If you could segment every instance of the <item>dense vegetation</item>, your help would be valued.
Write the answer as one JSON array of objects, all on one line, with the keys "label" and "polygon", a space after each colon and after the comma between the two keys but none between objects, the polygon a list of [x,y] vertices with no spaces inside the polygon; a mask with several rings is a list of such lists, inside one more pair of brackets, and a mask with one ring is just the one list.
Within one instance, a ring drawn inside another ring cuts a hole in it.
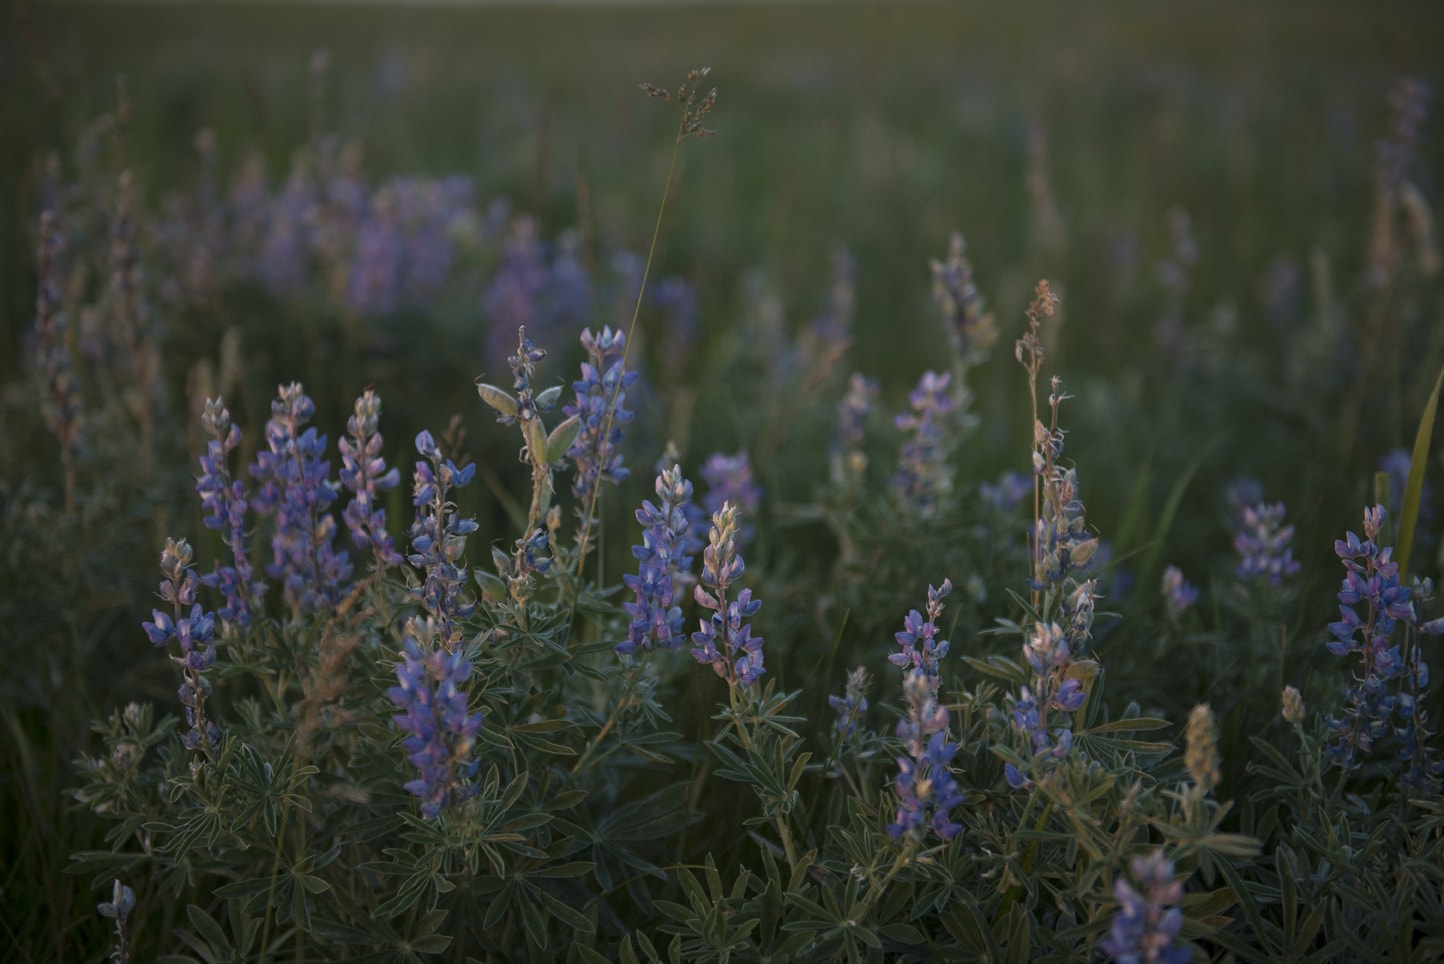
[{"label": "dense vegetation", "polygon": [[1440,695],[1426,668],[1440,658],[1438,386],[1444,355],[1437,212],[1444,146],[1431,119],[1434,11],[1309,8],[1121,5],[1105,12],[921,3],[551,10],[19,5],[0,40],[0,99],[7,127],[0,212],[0,588],[3,934],[8,959],[387,960],[1437,960],[1444,956]]}]

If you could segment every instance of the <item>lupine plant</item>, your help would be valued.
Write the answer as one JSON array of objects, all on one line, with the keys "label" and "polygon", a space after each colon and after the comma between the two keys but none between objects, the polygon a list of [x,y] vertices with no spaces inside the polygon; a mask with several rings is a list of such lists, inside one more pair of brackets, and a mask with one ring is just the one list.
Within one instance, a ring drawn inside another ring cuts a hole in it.
[{"label": "lupine plant", "polygon": [[[1067,353],[1055,287],[1039,283],[1014,343],[1025,377],[988,359],[1003,323],[988,312],[959,233],[930,269],[943,363],[888,373],[853,355],[870,263],[835,257],[821,317],[790,332],[779,301],[762,362],[711,324],[660,332],[651,322],[712,313],[688,286],[650,280],[655,252],[596,251],[584,226],[552,236],[543,218],[482,205],[468,180],[372,179],[324,126],[326,57],[313,63],[313,137],[273,192],[260,169],[220,188],[214,136],[197,143],[205,177],[148,242],[145,201],[133,181],[109,177],[91,237],[57,214],[41,219],[31,407],[52,454],[54,490],[6,488],[7,553],[57,583],[61,551],[114,509],[97,476],[152,446],[155,500],[143,531],[161,550],[160,604],[125,621],[118,702],[80,754],[71,798],[99,830],[72,846],[73,879],[94,892],[72,922],[92,959],[509,961],[1336,960],[1427,960],[1444,953],[1436,691],[1426,659],[1441,630],[1430,579],[1397,563],[1382,506],[1334,547],[1345,569],[1336,618],[1310,603],[1311,527],[1331,503],[1321,497],[1291,524],[1257,484],[1221,498],[1189,470],[1161,509],[1202,518],[1212,546],[1176,545],[1142,478],[1130,513],[1108,512],[1107,386],[1052,373]],[[337,364],[306,381],[351,383],[350,362],[386,345],[377,319],[454,304],[469,312],[456,359],[510,374],[442,432],[416,425],[417,391],[381,394],[371,387],[343,404],[284,380],[267,412],[238,361],[168,371],[181,336],[162,316],[228,302],[248,283],[296,317],[339,311]],[[694,70],[678,88],[645,90],[679,109],[673,147],[706,135],[717,100]],[[1202,278],[1188,220],[1176,214],[1166,308],[1179,323]],[[686,399],[777,409],[729,434],[715,411],[690,416]],[[61,262],[85,254],[106,270],[97,290]],[[585,358],[569,389],[550,369],[579,347]],[[1398,107],[1404,147],[1421,121],[1417,97]],[[89,353],[69,320],[85,316],[102,351]],[[993,378],[1029,392],[1024,405],[990,393]],[[19,675],[56,656],[52,645],[16,662]],[[1226,538],[1208,506],[1233,502]],[[753,389],[792,381],[794,392],[762,400]],[[1169,371],[1202,386],[1206,365]]]}]

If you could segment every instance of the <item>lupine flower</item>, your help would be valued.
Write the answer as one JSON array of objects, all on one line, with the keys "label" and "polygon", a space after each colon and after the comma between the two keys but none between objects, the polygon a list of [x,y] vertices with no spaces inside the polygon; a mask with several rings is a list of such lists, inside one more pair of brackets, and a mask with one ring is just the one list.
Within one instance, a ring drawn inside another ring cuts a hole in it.
[{"label": "lupine flower", "polygon": [[1304,705],[1300,692],[1294,687],[1290,685],[1284,687],[1281,696],[1281,716],[1287,722],[1296,726],[1302,723],[1305,715]]},{"label": "lupine flower", "polygon": [[963,827],[951,820],[950,811],[964,802],[964,797],[951,773],[950,764],[958,747],[946,741],[948,711],[937,700],[933,682],[922,669],[910,669],[905,677],[904,691],[908,706],[908,715],[898,723],[897,733],[910,755],[898,758],[899,772],[894,783],[899,801],[895,822],[886,827],[890,836],[897,840],[905,836],[921,841],[929,826],[943,840],[952,839]]},{"label": "lupine flower", "polygon": [[163,647],[173,640],[177,642],[181,655],[170,657],[182,667],[184,681],[178,693],[189,729],[182,737],[183,746],[191,750],[217,746],[221,738],[220,728],[205,714],[205,703],[211,692],[211,684],[203,674],[214,664],[216,657],[214,642],[215,615],[203,609],[197,598],[200,583],[191,566],[192,550],[187,541],[167,539],[160,563],[163,579],[160,585],[160,598],[171,604],[173,614],[153,609],[153,619],[142,624],[152,645]]},{"label": "lupine flower", "polygon": [[676,652],[685,642],[682,609],[675,603],[681,574],[690,574],[692,545],[689,533],[691,525],[685,509],[691,504],[692,484],[682,477],[680,466],[674,464],[658,476],[655,485],[660,504],[645,501],[635,515],[644,528],[642,545],[633,546],[633,554],[639,561],[638,575],[625,574],[623,578],[626,587],[636,593],[636,600],[623,606],[631,618],[628,639],[615,645],[618,655],[630,655],[639,648],[646,652],[658,646]]},{"label": "lupine flower", "polygon": [[635,382],[640,373],[624,371],[625,337],[621,331],[605,327],[595,337],[588,328],[580,336],[589,359],[581,364],[582,379],[573,383],[576,398],[575,403],[564,406],[563,411],[567,417],[578,416],[580,420],[579,430],[567,454],[576,463],[577,475],[571,490],[580,502],[579,512],[586,512],[602,480],[617,484],[627,477],[628,473],[616,448],[622,437],[624,425],[631,421],[633,413],[625,408],[625,390]]},{"label": "lupine flower", "polygon": [[284,597],[295,613],[303,613],[338,604],[352,569],[347,554],[332,547],[337,523],[328,510],[338,493],[329,478],[330,462],[322,460],[328,438],[305,426],[314,412],[314,405],[298,382],[281,388],[266,427],[267,450],[258,452],[250,473],[260,484],[252,503],[258,515],[275,518],[272,540],[273,562],[265,568],[270,578],[282,580]]},{"label": "lupine flower", "polygon": [[460,622],[472,613],[475,604],[463,598],[462,593],[467,584],[467,569],[460,564],[464,555],[466,537],[478,528],[472,519],[459,519],[455,504],[450,499],[451,489],[466,486],[474,476],[475,464],[460,468],[444,457],[430,433],[424,430],[415,439],[416,449],[425,461],[416,461],[412,501],[418,512],[410,530],[411,554],[406,558],[411,565],[424,572],[421,583],[409,591],[421,602],[433,621],[443,649],[454,650],[461,638]]},{"label": "lupine flower", "polygon": [[557,256],[551,260],[541,239],[537,222],[528,216],[513,220],[511,236],[507,241],[494,277],[482,295],[483,309],[490,325],[488,350],[491,357],[502,356],[511,343],[512,333],[524,326],[545,342],[559,330],[583,319],[590,309],[591,297],[590,282],[571,245],[563,241]]},{"label": "lupine flower", "polygon": [[378,568],[400,565],[403,559],[386,527],[386,510],[377,506],[378,494],[395,488],[401,483],[397,468],[388,469],[381,454],[383,440],[378,428],[382,400],[368,387],[356,401],[354,411],[347,424],[348,437],[337,442],[343,463],[339,475],[341,483],[353,494],[343,513],[343,518],[358,549],[371,548]]},{"label": "lupine flower", "polygon": [[1216,723],[1211,708],[1206,704],[1200,704],[1191,711],[1185,730],[1185,766],[1194,785],[1204,793],[1211,791],[1220,781],[1219,758],[1216,737]]},{"label": "lupine flower", "polygon": [[97,912],[102,916],[114,921],[116,944],[111,953],[111,959],[124,964],[130,960],[130,947],[127,926],[128,918],[135,906],[135,895],[133,890],[116,879],[113,883],[111,900],[97,904]]},{"label": "lupine flower", "polygon": [[79,447],[81,420],[80,383],[75,373],[62,299],[64,280],[62,261],[64,240],[55,215],[48,211],[41,218],[35,327],[37,372],[40,383],[41,412],[47,426],[60,442],[62,459],[68,467],[72,464]]},{"label": "lupine flower", "polygon": [[1258,479],[1247,476],[1238,476],[1226,484],[1224,491],[1224,500],[1228,515],[1228,521],[1231,526],[1241,517],[1245,509],[1263,502],[1264,496],[1264,486]]},{"label": "lupine flower", "polygon": [[692,634],[692,654],[699,663],[711,665],[715,672],[732,686],[751,687],[763,673],[763,638],[751,636],[751,625],[743,622],[758,611],[762,602],[752,599],[751,589],[743,589],[735,600],[728,602],[726,591],[744,572],[744,561],[737,551],[738,532],[737,507],[727,503],[713,515],[708,544],[703,555],[704,565],[700,584],[694,588],[694,596],[698,604],[713,613],[712,617],[701,620],[701,630]]},{"label": "lupine flower", "polygon": [[1270,505],[1260,502],[1242,509],[1239,529],[1234,541],[1234,547],[1241,559],[1235,573],[1242,578],[1267,577],[1274,586],[1280,584],[1283,578],[1299,571],[1300,563],[1292,558],[1290,544],[1294,531],[1294,526],[1282,524],[1286,511],[1282,502]]},{"label": "lupine flower", "polygon": [[496,422],[509,426],[518,422],[524,423],[539,418],[540,410],[531,383],[536,364],[545,358],[547,353],[526,336],[525,327],[518,328],[518,346],[516,354],[508,356],[508,364],[513,373],[513,382],[516,404],[516,414],[499,413]]},{"label": "lupine flower", "polygon": [[952,590],[951,580],[945,578],[941,586],[936,588],[928,586],[927,620],[916,610],[911,610],[904,620],[904,630],[895,634],[897,644],[901,647],[901,652],[890,654],[889,661],[907,671],[914,669],[920,670],[928,679],[935,693],[941,681],[938,668],[938,660],[947,654],[950,641],[937,639],[938,628],[936,622],[943,609],[942,601]]},{"label": "lupine flower", "polygon": [[1182,572],[1178,567],[1169,564],[1162,575],[1161,591],[1168,611],[1173,616],[1181,615],[1197,600],[1198,590],[1186,581]]},{"label": "lupine flower", "polygon": [[868,709],[866,694],[871,682],[869,675],[865,667],[860,666],[849,674],[844,696],[829,695],[829,705],[839,717],[835,725],[840,736],[844,738],[850,736],[856,731],[857,723],[866,713]]},{"label": "lupine flower", "polygon": [[894,421],[898,430],[912,433],[899,452],[898,468],[889,483],[901,502],[924,515],[932,513],[952,489],[952,473],[948,461],[954,426],[952,417],[957,407],[949,392],[952,374],[926,371],[909,397],[911,412],[897,415]]},{"label": "lupine flower", "polygon": [[1114,894],[1120,906],[1114,917],[1109,937],[1101,941],[1098,948],[1119,964],[1185,964],[1191,958],[1188,948],[1173,946],[1183,924],[1182,912],[1177,907],[1183,896],[1183,883],[1174,879],[1174,866],[1159,850],[1147,858],[1135,858],[1129,862],[1133,885],[1120,876],[1114,883]]},{"label": "lupine flower", "polygon": [[225,603],[216,613],[225,627],[250,625],[252,612],[265,588],[256,578],[245,547],[245,521],[249,506],[242,481],[231,479],[228,466],[229,454],[240,444],[241,432],[231,421],[222,399],[207,399],[201,425],[209,437],[206,454],[200,457],[201,475],[196,478],[196,488],[206,513],[202,521],[206,527],[220,532],[223,544],[231,551],[232,565],[217,565],[214,571],[200,578],[202,583],[220,591]]},{"label": "lupine flower", "polygon": [[[1444,768],[1444,761],[1436,761],[1427,742],[1427,719],[1418,701],[1428,682],[1428,665],[1420,658],[1417,634],[1444,635],[1444,618],[1421,623],[1417,617],[1411,588],[1399,584],[1398,564],[1392,561],[1392,548],[1376,545],[1387,515],[1378,504],[1364,513],[1364,541],[1351,531],[1334,546],[1347,572],[1338,595],[1341,619],[1329,624],[1329,651],[1336,656],[1359,655],[1363,670],[1346,691],[1346,706],[1341,716],[1325,721],[1330,735],[1329,756],[1346,769],[1354,768],[1381,742],[1392,737],[1400,741],[1399,757],[1409,762],[1404,782],[1417,790],[1433,791]],[[1395,629],[1402,622],[1409,645],[1405,654],[1391,639]],[[1396,711],[1402,723],[1396,727],[1392,724]],[[1420,583],[1422,589],[1433,590],[1429,583]]]},{"label": "lupine flower", "polygon": [[[719,452],[712,454],[702,466],[701,475],[708,488],[702,501],[707,514],[716,514],[726,504],[732,504],[742,519],[754,518],[759,510],[762,488],[754,483],[752,469],[746,451],[740,451],[734,455],[729,456]],[[756,533],[753,526],[744,522],[739,524],[736,536],[738,548],[747,545]]]},{"label": "lupine flower", "polygon": [[438,629],[431,621],[413,618],[407,628],[402,659],[396,669],[398,685],[387,690],[387,697],[403,711],[392,718],[396,726],[409,735],[401,742],[409,762],[419,770],[418,776],[404,785],[404,789],[421,800],[421,816],[434,820],[445,808],[474,794],[477,787],[466,784],[476,773],[480,761],[469,757],[483,720],[482,712],[469,713],[464,685],[471,675],[472,666],[460,649],[451,652],[446,644],[433,647],[421,641],[434,639]]},{"label": "lupine flower", "polygon": [[978,494],[984,503],[996,511],[1003,513],[1011,512],[1015,507],[1032,494],[1034,486],[1033,477],[1011,470],[1006,470],[1000,474],[996,483],[983,482],[979,486]]},{"label": "lupine flower", "polygon": [[349,308],[361,315],[385,315],[395,311],[400,306],[403,242],[394,199],[389,191],[383,189],[371,200],[370,209],[357,226],[354,243],[354,257],[350,266],[346,300]]},{"label": "lupine flower", "polygon": [[971,367],[983,361],[998,335],[997,328],[973,279],[973,269],[967,257],[963,235],[956,231],[951,237],[946,261],[932,261],[933,297],[944,317],[953,354],[960,366]]}]

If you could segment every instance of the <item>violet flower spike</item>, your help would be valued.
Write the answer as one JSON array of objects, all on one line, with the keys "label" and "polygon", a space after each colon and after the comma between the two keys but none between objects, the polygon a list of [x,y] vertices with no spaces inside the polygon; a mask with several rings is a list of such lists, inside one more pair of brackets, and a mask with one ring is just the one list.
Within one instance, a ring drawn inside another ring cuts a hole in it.
[{"label": "violet flower spike", "polygon": [[347,422],[348,436],[337,443],[342,457],[342,466],[339,476],[341,483],[353,494],[343,513],[343,518],[358,549],[372,548],[376,571],[401,564],[403,559],[386,527],[386,510],[377,506],[378,494],[396,488],[400,483],[399,471],[394,467],[388,469],[381,454],[383,440],[378,428],[382,400],[370,387],[356,400],[354,412]]},{"label": "violet flower spike", "polygon": [[618,655],[630,655],[640,648],[644,652],[660,647],[673,651],[680,649],[686,639],[683,629],[683,615],[677,596],[681,576],[690,575],[692,546],[687,508],[691,505],[692,484],[682,477],[680,466],[675,465],[658,475],[655,486],[660,505],[645,501],[635,515],[644,528],[642,545],[633,546],[633,554],[639,561],[639,573],[623,575],[626,588],[636,593],[636,600],[623,605],[631,619],[628,639],[614,646]]},{"label": "violet flower spike", "polygon": [[216,657],[214,641],[215,615],[205,611],[197,600],[200,583],[191,565],[193,554],[190,545],[184,540],[168,539],[159,561],[163,579],[160,585],[160,597],[171,605],[172,613],[153,609],[153,619],[142,624],[152,645],[163,648],[173,640],[179,645],[180,655],[170,657],[182,667],[184,681],[178,693],[189,729],[181,738],[184,746],[191,750],[217,747],[221,739],[221,729],[205,714],[205,703],[211,692],[211,684],[203,674],[214,664]]}]

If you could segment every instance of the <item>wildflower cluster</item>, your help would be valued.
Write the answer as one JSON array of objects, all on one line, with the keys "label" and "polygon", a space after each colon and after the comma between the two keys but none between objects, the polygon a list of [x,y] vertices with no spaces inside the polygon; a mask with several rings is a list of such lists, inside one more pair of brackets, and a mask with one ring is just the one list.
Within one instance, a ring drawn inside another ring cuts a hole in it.
[{"label": "wildflower cluster", "polygon": [[1129,865],[1132,883],[1120,876],[1114,883],[1114,894],[1120,907],[1113,919],[1109,936],[1099,944],[1099,949],[1119,964],[1184,964],[1192,957],[1187,948],[1174,945],[1183,926],[1183,915],[1178,906],[1183,896],[1183,882],[1174,879],[1174,866],[1160,850],[1147,857],[1134,858]]},{"label": "wildflower cluster", "polygon": [[388,469],[381,454],[383,439],[378,430],[382,402],[374,390],[368,387],[356,401],[354,411],[347,424],[348,437],[337,442],[343,463],[339,475],[341,484],[353,494],[342,515],[357,548],[372,550],[377,571],[401,564],[402,558],[386,528],[386,511],[377,505],[378,494],[395,488],[401,483],[397,468]]},{"label": "wildflower cluster", "polygon": [[737,551],[739,523],[737,506],[727,503],[713,515],[707,546],[704,550],[701,582],[693,591],[698,604],[713,614],[701,620],[701,629],[692,634],[692,654],[699,663],[708,665],[732,687],[750,688],[763,674],[763,638],[751,636],[751,625],[744,622],[759,610],[762,601],[753,599],[751,589],[742,589],[734,600],[727,600],[727,590],[744,571],[744,561]]},{"label": "wildflower cluster", "polygon": [[925,516],[933,513],[952,491],[952,470],[949,463],[956,427],[952,418],[957,406],[949,390],[952,379],[951,373],[926,371],[909,396],[911,412],[895,416],[894,422],[897,429],[912,434],[899,450],[898,467],[889,483],[899,503]]},{"label": "wildflower cluster", "polygon": [[701,475],[708,488],[703,498],[703,506],[708,515],[716,515],[727,503],[735,507],[739,520],[736,536],[738,548],[745,547],[755,537],[755,527],[748,520],[756,518],[760,505],[763,489],[754,482],[752,466],[746,451],[740,451],[732,455],[716,452],[709,456],[701,470]]},{"label": "wildflower cluster", "polygon": [[222,541],[231,554],[231,565],[217,565],[214,571],[201,578],[204,584],[219,590],[224,599],[224,605],[216,612],[224,627],[248,626],[265,587],[257,580],[246,551],[246,517],[249,506],[242,480],[231,478],[228,465],[230,453],[240,445],[241,430],[233,424],[222,399],[207,399],[201,423],[208,437],[206,454],[200,457],[201,475],[196,478],[196,486],[205,514],[202,521],[206,527],[220,532]]},{"label": "wildflower cluster", "polygon": [[933,297],[943,315],[954,363],[954,402],[959,411],[966,410],[969,400],[965,380],[967,371],[984,361],[998,336],[997,327],[974,280],[972,265],[966,255],[966,245],[961,232],[954,232],[951,237],[946,260],[932,262]]},{"label": "wildflower cluster", "polygon": [[1261,502],[1241,508],[1239,526],[1233,545],[1241,558],[1235,573],[1242,578],[1266,577],[1271,584],[1279,585],[1285,577],[1299,572],[1300,563],[1293,558],[1290,546],[1294,532],[1294,526],[1282,524],[1287,510],[1282,502],[1269,504]]},{"label": "wildflower cluster", "polygon": [[[1325,723],[1330,734],[1329,756],[1345,769],[1352,769],[1387,740],[1396,741],[1397,757],[1406,764],[1401,782],[1420,793],[1436,792],[1444,766],[1428,743],[1427,715],[1419,703],[1428,682],[1428,664],[1421,658],[1418,635],[1444,635],[1444,617],[1423,623],[1417,617],[1411,588],[1400,584],[1398,564],[1392,561],[1392,548],[1376,544],[1387,514],[1378,504],[1364,512],[1364,540],[1351,531],[1335,544],[1335,551],[1347,571],[1338,594],[1341,619],[1330,624],[1329,652],[1337,656],[1358,655],[1362,667],[1347,690],[1342,715]],[[1395,628],[1402,625],[1405,639],[1403,650],[1394,640]],[[1433,588],[1422,582],[1419,587],[1427,592]]]},{"label": "wildflower cluster", "polygon": [[273,561],[266,568],[267,575],[282,582],[284,597],[293,612],[298,614],[336,606],[352,570],[347,553],[332,547],[337,525],[328,508],[338,495],[329,477],[330,463],[323,459],[328,438],[307,425],[314,413],[314,405],[298,382],[281,387],[265,431],[267,450],[258,452],[250,471],[260,485],[251,503],[257,514],[275,520],[271,542]]},{"label": "wildflower cluster", "polygon": [[461,622],[471,614],[475,604],[462,595],[467,583],[467,570],[461,563],[464,555],[466,537],[478,527],[473,519],[461,519],[451,496],[452,490],[466,486],[476,473],[474,463],[460,468],[443,455],[429,432],[424,430],[415,438],[415,448],[424,461],[415,462],[412,503],[418,512],[410,530],[411,553],[406,559],[423,573],[420,583],[410,589],[411,595],[421,603],[433,622],[443,648],[454,651],[461,639]]},{"label": "wildflower cluster", "polygon": [[213,749],[219,746],[221,735],[220,727],[206,714],[206,701],[211,693],[211,681],[203,674],[214,665],[216,658],[214,641],[215,615],[204,610],[198,599],[199,580],[192,567],[192,549],[185,540],[168,539],[161,556],[160,566],[163,577],[160,587],[160,597],[171,605],[173,614],[153,609],[153,618],[142,625],[152,645],[163,647],[173,640],[179,645],[180,655],[170,657],[182,667],[184,681],[178,693],[189,730],[182,735],[182,742],[188,750]]},{"label": "wildflower cluster", "polygon": [[921,840],[930,827],[942,840],[949,840],[962,830],[962,826],[951,819],[951,811],[966,800],[952,773],[951,764],[959,745],[947,741],[948,711],[937,699],[934,683],[921,668],[906,671],[903,683],[908,715],[898,723],[897,732],[908,754],[897,759],[899,771],[894,783],[898,804],[895,821],[887,826],[887,832],[894,839]]},{"label": "wildflower cluster", "polygon": [[849,674],[843,695],[830,694],[828,698],[831,709],[837,714],[836,729],[841,737],[846,738],[856,732],[858,722],[868,711],[868,702],[866,695],[871,683],[870,675],[865,667],[859,666]]},{"label": "wildflower cluster", "polygon": [[1162,577],[1160,591],[1164,599],[1166,610],[1171,618],[1180,616],[1191,607],[1198,597],[1198,590],[1186,580],[1182,571],[1176,566],[1170,565],[1165,568]]},{"label": "wildflower cluster", "polygon": [[963,827],[951,820],[950,811],[965,801],[949,767],[958,747],[947,741],[948,711],[937,699],[941,683],[937,661],[950,649],[948,640],[937,640],[937,621],[943,610],[942,600],[952,591],[952,583],[947,579],[938,587],[929,586],[926,620],[914,609],[904,619],[904,629],[895,636],[901,651],[890,655],[888,660],[903,670],[903,688],[908,711],[895,730],[907,753],[898,759],[899,772],[894,782],[899,801],[896,820],[886,828],[892,837],[920,840],[930,826],[942,840],[952,839]]},{"label": "wildflower cluster", "polygon": [[594,503],[601,481],[619,483],[629,475],[616,448],[622,437],[624,425],[631,421],[633,413],[625,407],[625,390],[634,384],[640,373],[624,371],[625,337],[622,332],[605,327],[595,336],[588,328],[581,334],[581,343],[589,357],[581,365],[582,379],[573,383],[576,401],[563,407],[564,415],[580,419],[579,431],[566,455],[574,461],[578,473],[571,488],[578,501],[578,513],[588,513]]},{"label": "wildflower cluster", "polygon": [[[1050,420],[1046,426],[1036,415],[1036,382],[1045,355],[1039,329],[1042,318],[1052,314],[1057,300],[1045,281],[1038,284],[1035,300],[1028,309],[1029,329],[1016,344],[1015,355],[1028,372],[1034,408],[1032,461],[1035,479],[1035,515],[1031,553],[1031,579],[1035,617],[1024,631],[1023,655],[1031,673],[1031,685],[1021,686],[1013,708],[1014,726],[1026,737],[1032,758],[1062,760],[1072,749],[1072,723],[1050,720],[1050,713],[1074,713],[1086,702],[1090,665],[1075,663],[1090,642],[1097,582],[1085,575],[1099,547],[1099,540],[1087,531],[1082,503],[1078,500],[1075,470],[1059,465],[1064,446],[1064,432],[1060,426],[1060,406],[1069,397],[1062,392],[1060,378],[1053,376],[1048,401]],[[1016,788],[1031,785],[1029,776],[1012,763],[1006,763],[1004,773],[1009,784]]]},{"label": "wildflower cluster", "polygon": [[685,642],[682,611],[677,599],[680,578],[690,573],[693,547],[686,508],[690,503],[693,485],[682,476],[680,466],[675,464],[658,476],[655,486],[659,504],[645,500],[635,516],[644,528],[642,544],[633,547],[633,554],[639,561],[639,572],[623,576],[626,587],[636,593],[636,600],[623,606],[631,618],[628,638],[614,646],[618,655],[630,655],[640,648],[644,653],[658,647],[674,652]]},{"label": "wildflower cluster", "polygon": [[37,259],[38,283],[36,305],[36,370],[40,383],[41,412],[47,426],[60,442],[63,464],[71,471],[78,450],[81,421],[80,385],[73,365],[67,319],[63,309],[64,274],[61,261],[64,248],[64,241],[55,215],[47,211],[41,221],[39,249]]},{"label": "wildflower cluster", "polygon": [[469,713],[465,684],[472,674],[472,665],[461,649],[450,651],[446,645],[439,645],[429,630],[434,624],[427,620],[413,617],[406,629],[402,662],[395,668],[398,685],[387,690],[387,697],[403,711],[392,717],[395,725],[407,735],[401,743],[407,759],[419,771],[417,777],[403,785],[405,790],[420,799],[422,817],[434,820],[445,808],[475,794],[475,784],[467,784],[477,771],[479,760],[469,758],[484,717],[481,712]]}]

